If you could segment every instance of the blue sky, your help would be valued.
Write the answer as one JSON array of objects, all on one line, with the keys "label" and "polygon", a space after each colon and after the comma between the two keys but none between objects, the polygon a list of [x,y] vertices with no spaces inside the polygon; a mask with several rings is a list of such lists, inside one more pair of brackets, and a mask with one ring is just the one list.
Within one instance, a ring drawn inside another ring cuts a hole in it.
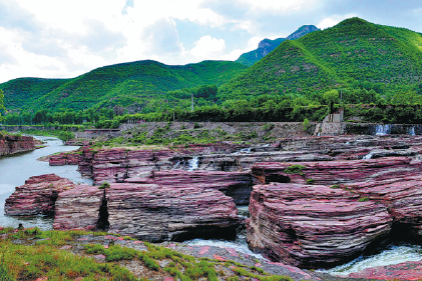
[{"label": "blue sky", "polygon": [[357,16],[375,23],[403,27],[422,33],[422,1],[369,0],[210,0],[0,0],[0,83],[20,77],[66,78],[75,77],[98,67],[123,62],[151,59],[168,64],[183,64],[199,62],[206,59],[221,60],[236,60],[242,53],[255,49],[260,40],[267,38],[273,39],[287,36],[301,26],[307,24],[312,24],[322,28],[328,28],[349,17]]}]

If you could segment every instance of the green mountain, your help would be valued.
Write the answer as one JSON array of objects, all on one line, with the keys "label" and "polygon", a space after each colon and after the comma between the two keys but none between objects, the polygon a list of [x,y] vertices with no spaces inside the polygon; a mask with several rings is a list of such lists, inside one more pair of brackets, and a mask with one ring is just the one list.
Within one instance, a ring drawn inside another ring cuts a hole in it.
[{"label": "green mountain", "polygon": [[268,39],[265,39],[260,42],[257,49],[243,54],[235,61],[242,64],[247,66],[251,66],[258,61],[264,57],[280,45],[283,41],[288,40],[294,40],[299,38],[309,33],[319,30],[318,28],[313,25],[304,25],[294,32],[285,38],[280,38],[272,40]]},{"label": "green mountain", "polygon": [[390,95],[396,92],[412,90],[417,90],[422,82],[422,34],[405,29],[373,24],[358,18],[350,18],[331,28],[321,31],[313,32],[296,40],[284,41],[272,52],[251,67],[244,73],[221,87],[219,97],[226,99],[240,98],[248,96],[258,96],[264,94],[270,94],[281,95],[289,93],[301,95],[316,95],[330,89],[339,89],[348,87],[372,89],[381,94]]},{"label": "green mountain", "polygon": [[108,107],[118,104],[126,106],[136,103],[144,103],[150,99],[157,98],[164,93],[172,90],[195,87],[202,85],[215,85],[219,86],[243,72],[247,68],[239,63],[227,61],[204,61],[199,63],[180,66],[170,66],[155,61],[148,60],[119,64],[99,68],[72,79],[54,79],[22,78],[9,81],[0,85],[0,89],[5,91],[5,104],[8,109],[22,108],[36,110],[42,108],[56,109],[61,108],[69,108],[80,109],[107,104]]},{"label": "green mountain", "polygon": [[5,102],[8,109],[16,109],[24,107],[26,104],[31,103],[52,91],[62,85],[68,82],[71,79],[53,79],[31,78],[18,78],[7,82],[0,85],[0,89],[4,90],[5,96]]}]

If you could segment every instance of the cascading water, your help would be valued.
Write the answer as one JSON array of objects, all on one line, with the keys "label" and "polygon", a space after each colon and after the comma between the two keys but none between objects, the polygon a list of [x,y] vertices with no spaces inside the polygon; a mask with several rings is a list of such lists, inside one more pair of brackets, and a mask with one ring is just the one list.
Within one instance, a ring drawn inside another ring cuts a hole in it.
[{"label": "cascading water", "polygon": [[372,159],[373,154],[371,152],[369,153],[362,158],[363,159]]},{"label": "cascading water", "polygon": [[422,258],[422,247],[419,245],[408,245],[403,243],[403,244],[394,245],[390,245],[387,249],[383,249],[380,253],[368,256],[362,256],[346,264],[341,265],[328,270],[319,270],[322,272],[328,273],[337,276],[346,276],[351,273],[361,271],[365,269],[380,266],[384,266],[396,264],[405,262],[410,261],[420,261]]},{"label": "cascading water", "polygon": [[247,153],[251,153],[251,149],[253,148],[250,147],[248,148],[243,148],[238,151],[237,151],[232,154],[238,154]]},{"label": "cascading water", "polygon": [[374,135],[382,136],[391,134],[391,128],[392,128],[391,124],[385,124],[381,125],[377,125],[376,128],[376,134]]},{"label": "cascading water", "polygon": [[188,161],[188,167],[187,171],[194,171],[198,169],[199,167],[199,156],[194,156],[193,158]]},{"label": "cascading water", "polygon": [[415,126],[411,126],[408,131],[408,134],[412,136],[413,136],[417,135],[415,133]]}]

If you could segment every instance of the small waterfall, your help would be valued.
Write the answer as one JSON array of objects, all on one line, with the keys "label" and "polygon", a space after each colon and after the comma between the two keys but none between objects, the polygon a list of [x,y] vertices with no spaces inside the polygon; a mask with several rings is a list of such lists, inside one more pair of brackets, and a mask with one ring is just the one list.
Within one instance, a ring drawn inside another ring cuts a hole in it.
[{"label": "small waterfall", "polygon": [[249,153],[251,153],[251,149],[253,148],[250,147],[248,148],[243,148],[238,151],[234,152],[233,154]]},{"label": "small waterfall", "polygon": [[187,171],[194,171],[198,169],[199,167],[199,156],[194,156],[193,158],[188,161],[188,167]]},{"label": "small waterfall", "polygon": [[417,135],[415,133],[415,126],[411,126],[408,131],[408,134],[412,136],[413,136]]},{"label": "small waterfall", "polygon": [[369,153],[362,158],[363,159],[372,159],[373,154],[372,153],[371,151],[370,153]]},{"label": "small waterfall", "polygon": [[391,124],[385,124],[381,125],[377,125],[376,128],[376,134],[374,135],[382,136],[391,134],[391,128],[392,128]]}]

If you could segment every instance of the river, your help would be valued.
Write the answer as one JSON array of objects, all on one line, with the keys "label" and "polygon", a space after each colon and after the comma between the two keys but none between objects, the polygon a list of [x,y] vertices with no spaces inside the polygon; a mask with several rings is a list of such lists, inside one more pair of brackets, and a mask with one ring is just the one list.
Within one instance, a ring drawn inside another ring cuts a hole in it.
[{"label": "river", "polygon": [[28,177],[53,173],[62,177],[68,178],[74,182],[92,184],[92,180],[82,178],[80,174],[77,170],[77,166],[49,166],[49,163],[36,160],[41,157],[50,155],[59,152],[70,151],[78,149],[78,146],[65,146],[61,140],[51,137],[45,137],[37,136],[36,139],[46,142],[46,147],[32,151],[4,157],[0,157],[0,226],[8,226],[17,227],[20,222],[26,227],[38,227],[42,229],[52,229],[52,219],[40,216],[32,217],[10,217],[4,215],[4,208],[5,200],[15,191],[15,187],[23,185]]}]

